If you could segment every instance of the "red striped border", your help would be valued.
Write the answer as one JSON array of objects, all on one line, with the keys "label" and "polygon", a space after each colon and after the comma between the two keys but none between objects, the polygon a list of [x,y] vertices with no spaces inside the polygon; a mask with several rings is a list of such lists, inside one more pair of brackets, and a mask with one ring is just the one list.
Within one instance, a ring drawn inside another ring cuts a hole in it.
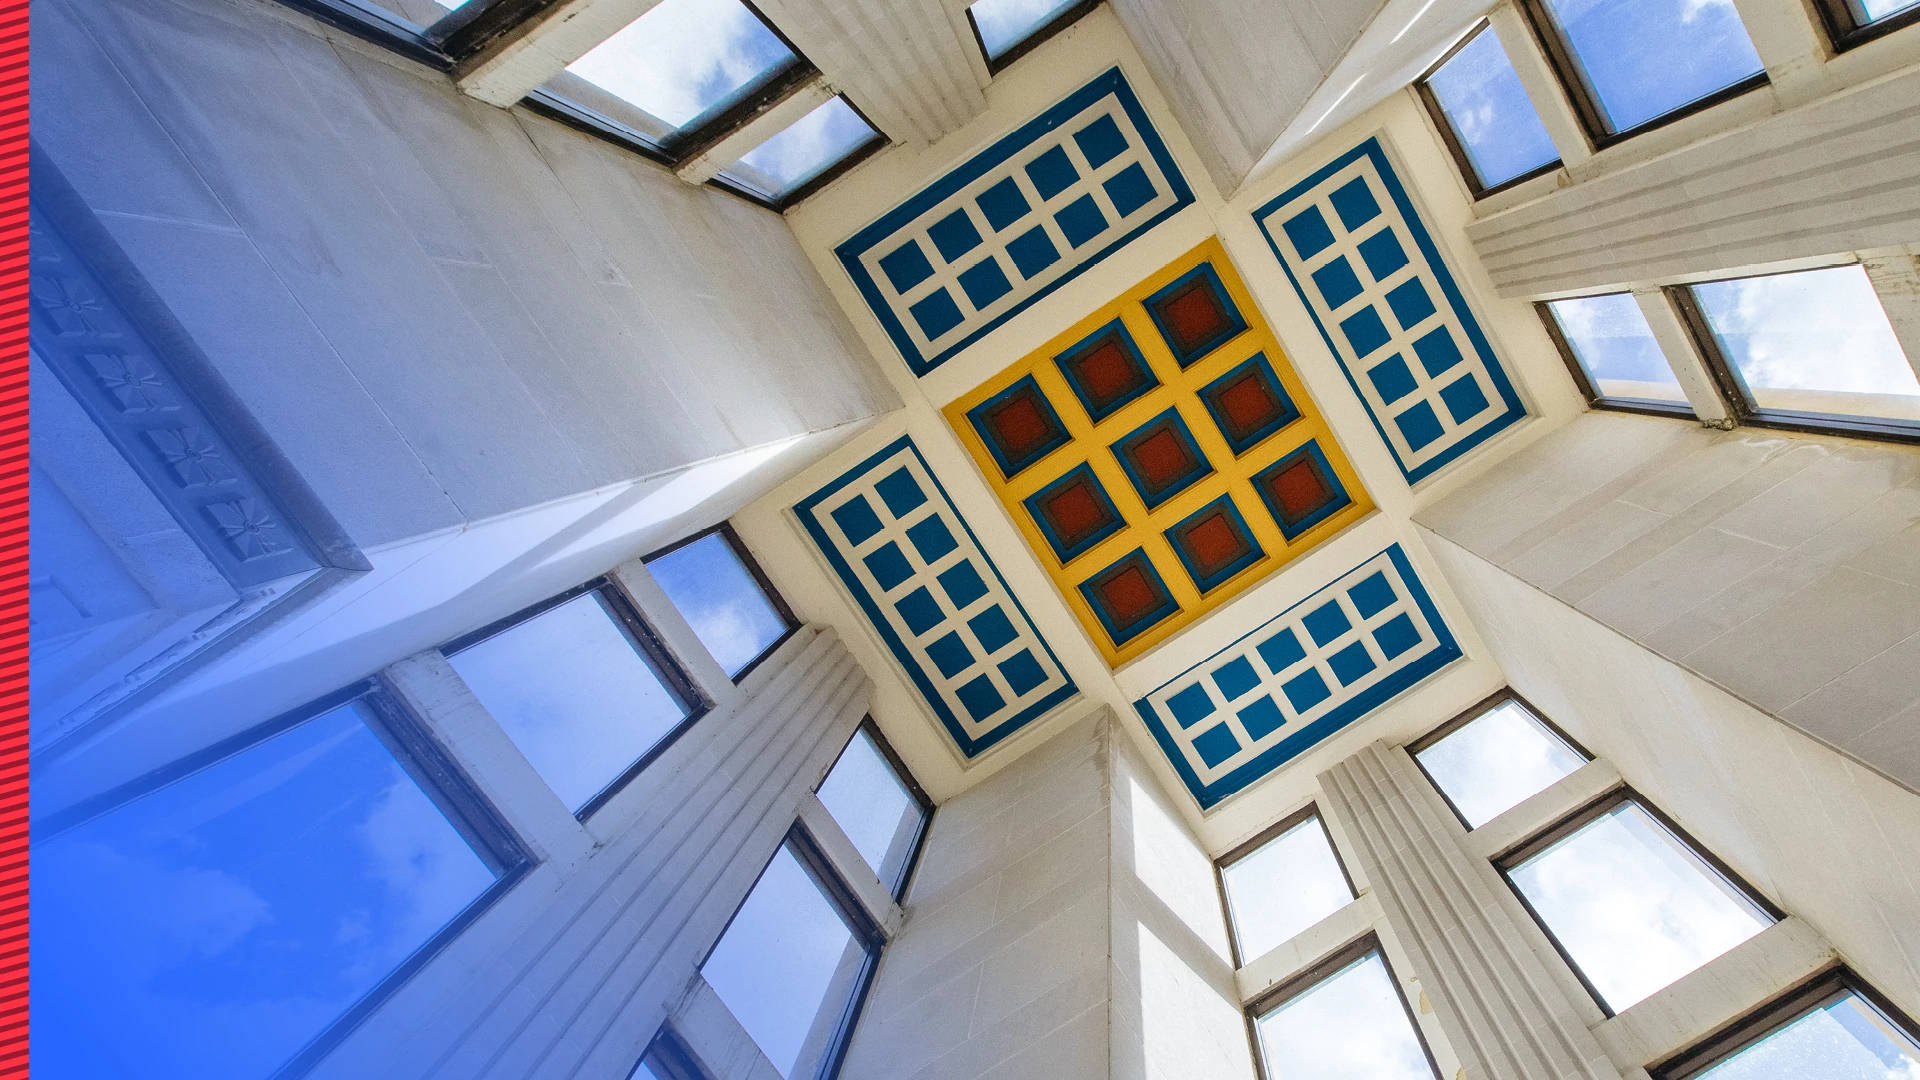
[{"label": "red striped border", "polygon": [[0,1080],[28,1076],[28,494],[28,159],[29,155],[28,0],[0,0]]}]

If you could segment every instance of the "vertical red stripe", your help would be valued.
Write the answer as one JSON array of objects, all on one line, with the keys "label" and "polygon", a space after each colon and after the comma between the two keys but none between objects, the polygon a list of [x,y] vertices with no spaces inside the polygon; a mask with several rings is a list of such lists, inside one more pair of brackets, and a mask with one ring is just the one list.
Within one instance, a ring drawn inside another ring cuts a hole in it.
[{"label": "vertical red stripe", "polygon": [[0,1080],[28,1076],[27,907],[23,902],[28,876],[28,569],[27,565],[28,343],[28,0],[0,0],[0,896],[8,901],[0,904]]}]

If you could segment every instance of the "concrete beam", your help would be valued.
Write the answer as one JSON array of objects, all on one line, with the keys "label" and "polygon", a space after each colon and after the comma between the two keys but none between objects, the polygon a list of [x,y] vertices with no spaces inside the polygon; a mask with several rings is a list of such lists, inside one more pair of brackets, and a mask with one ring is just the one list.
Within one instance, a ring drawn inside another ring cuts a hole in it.
[{"label": "concrete beam", "polygon": [[501,107],[511,107],[569,65],[652,9],[661,0],[561,0],[522,22],[488,46],[481,54],[463,64],[454,74],[457,88],[473,97]]},{"label": "concrete beam", "polygon": [[1920,259],[1903,253],[1886,256],[1862,259],[1862,264],[1876,292],[1910,364],[1920,379]]},{"label": "concrete beam", "polygon": [[680,179],[694,185],[704,184],[772,136],[834,97],[838,91],[821,75],[816,74],[755,116],[729,132],[677,167],[674,174]]},{"label": "concrete beam", "polygon": [[1671,297],[1657,285],[1634,289],[1633,294],[1656,340],[1668,360],[1689,403],[1702,423],[1710,427],[1730,429],[1735,421],[1708,371],[1698,348],[1685,326]]},{"label": "concrete beam", "polygon": [[1503,3],[1488,12],[1488,21],[1506,52],[1528,96],[1555,146],[1563,165],[1572,166],[1592,156],[1593,151],[1574,107],[1526,19],[1513,3]]}]

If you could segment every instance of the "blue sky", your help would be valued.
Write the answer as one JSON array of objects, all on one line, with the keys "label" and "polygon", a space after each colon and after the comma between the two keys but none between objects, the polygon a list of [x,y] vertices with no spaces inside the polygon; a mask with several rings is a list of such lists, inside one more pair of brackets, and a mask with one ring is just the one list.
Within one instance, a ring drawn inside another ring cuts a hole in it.
[{"label": "blue sky", "polygon": [[1569,39],[1615,131],[1627,130],[1760,71],[1762,67],[1731,0],[1545,0]]},{"label": "blue sky", "polygon": [[1484,29],[1442,67],[1428,81],[1471,160],[1483,186],[1492,187],[1557,159],[1558,154],[1495,33]]}]

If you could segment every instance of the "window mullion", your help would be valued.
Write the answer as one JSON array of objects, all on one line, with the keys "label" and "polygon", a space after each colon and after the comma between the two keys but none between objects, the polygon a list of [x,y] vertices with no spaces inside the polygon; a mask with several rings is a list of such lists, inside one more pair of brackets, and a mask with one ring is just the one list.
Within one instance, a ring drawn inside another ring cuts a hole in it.
[{"label": "window mullion", "polygon": [[1690,332],[1670,294],[1659,286],[1642,286],[1634,289],[1632,294],[1669,363],[1682,390],[1700,421],[1710,427],[1726,429],[1734,426],[1737,407],[1725,399],[1720,389],[1720,382],[1709,369],[1710,360],[1694,333]]},{"label": "window mullion", "polygon": [[1580,116],[1542,47],[1540,39],[1527,24],[1526,17],[1514,3],[1502,3],[1487,14],[1489,24],[1501,43],[1534,108],[1560,156],[1563,166],[1570,168],[1592,156],[1593,149]]},{"label": "window mullion", "polygon": [[814,71],[810,76],[795,84],[776,100],[757,113],[726,129],[713,133],[704,144],[688,149],[684,161],[673,169],[677,178],[691,184],[704,184],[757,146],[816,108],[832,99],[837,93],[821,73]]},{"label": "window mullion", "polygon": [[737,685],[711,653],[682,613],[666,594],[640,559],[632,559],[613,568],[608,574],[638,610],[647,625],[700,693],[717,708],[724,705],[740,694]]},{"label": "window mullion", "polygon": [[1832,79],[1826,68],[1829,51],[1817,21],[1801,0],[1731,0],[1765,69],[1777,97],[1783,107],[1799,105],[1824,95],[1832,88]]},{"label": "window mullion", "polygon": [[482,48],[478,55],[463,60],[455,71],[455,83],[463,93],[501,107],[511,107],[563,71],[566,67],[649,11],[660,0],[559,0],[529,15],[511,33],[499,34]]},{"label": "window mullion", "polygon": [[889,940],[900,930],[904,917],[901,907],[892,897],[886,885],[881,882],[827,808],[813,792],[803,795],[796,819],[806,832],[835,875],[857,902],[867,917]]}]

